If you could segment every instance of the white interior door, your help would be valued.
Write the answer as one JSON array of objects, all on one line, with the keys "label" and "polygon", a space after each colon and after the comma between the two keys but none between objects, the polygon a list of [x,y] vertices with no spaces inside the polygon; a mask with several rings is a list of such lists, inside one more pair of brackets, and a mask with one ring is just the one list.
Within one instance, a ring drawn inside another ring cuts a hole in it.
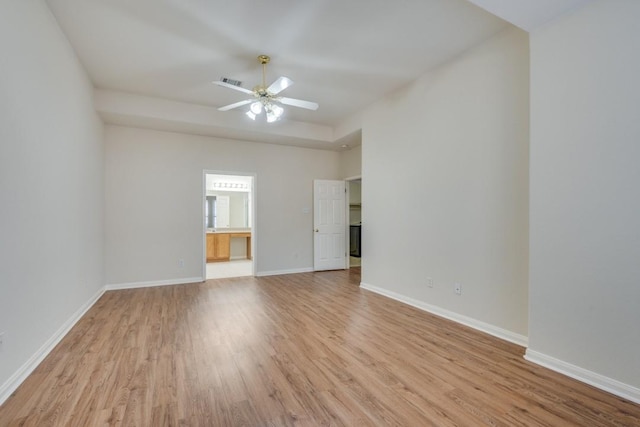
[{"label": "white interior door", "polygon": [[325,270],[346,269],[347,256],[345,239],[346,233],[346,190],[345,181],[323,180],[314,180],[314,271]]}]

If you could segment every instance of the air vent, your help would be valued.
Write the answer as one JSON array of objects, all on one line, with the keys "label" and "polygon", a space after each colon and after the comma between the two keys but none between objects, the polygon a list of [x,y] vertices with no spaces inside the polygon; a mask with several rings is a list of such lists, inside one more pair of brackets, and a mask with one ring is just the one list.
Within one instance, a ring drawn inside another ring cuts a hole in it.
[{"label": "air vent", "polygon": [[242,82],[240,81],[224,77],[223,78],[222,76],[220,80],[225,83],[240,87],[242,84]]}]

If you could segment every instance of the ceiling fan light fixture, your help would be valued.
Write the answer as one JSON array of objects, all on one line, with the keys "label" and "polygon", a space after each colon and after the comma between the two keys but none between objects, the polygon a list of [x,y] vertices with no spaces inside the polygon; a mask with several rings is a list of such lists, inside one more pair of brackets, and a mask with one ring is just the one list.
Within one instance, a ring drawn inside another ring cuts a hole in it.
[{"label": "ceiling fan light fixture", "polygon": [[256,118],[256,114],[255,114],[250,110],[245,113],[251,120],[255,120]]},{"label": "ceiling fan light fixture", "polygon": [[274,115],[278,118],[280,118],[282,115],[284,111],[284,109],[278,105],[276,104],[272,104],[271,109]]},{"label": "ceiling fan light fixture", "polygon": [[278,116],[271,111],[267,111],[266,114],[266,119],[268,123],[272,123],[278,120],[279,118]]},{"label": "ceiling fan light fixture", "polygon": [[264,104],[264,109],[266,114],[266,118],[268,123],[273,123],[281,118],[284,111],[284,109],[278,105],[270,102]]},{"label": "ceiling fan light fixture", "polygon": [[250,111],[255,115],[259,115],[262,111],[262,103],[258,101],[255,102],[250,105]]}]

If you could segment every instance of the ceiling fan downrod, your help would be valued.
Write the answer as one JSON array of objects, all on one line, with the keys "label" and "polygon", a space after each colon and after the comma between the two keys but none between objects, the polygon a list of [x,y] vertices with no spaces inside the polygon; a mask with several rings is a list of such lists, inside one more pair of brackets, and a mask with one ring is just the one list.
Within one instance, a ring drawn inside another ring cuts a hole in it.
[{"label": "ceiling fan downrod", "polygon": [[262,65],[262,85],[261,87],[262,91],[266,91],[266,66],[270,61],[270,57],[267,55],[259,55],[258,58],[259,61]]}]

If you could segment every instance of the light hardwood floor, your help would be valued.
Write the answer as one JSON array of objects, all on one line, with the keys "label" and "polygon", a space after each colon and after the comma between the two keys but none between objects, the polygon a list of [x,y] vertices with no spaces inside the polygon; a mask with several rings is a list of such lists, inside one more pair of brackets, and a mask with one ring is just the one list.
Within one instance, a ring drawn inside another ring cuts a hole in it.
[{"label": "light hardwood floor", "polygon": [[0,409],[0,426],[99,426],[103,425],[162,426],[394,425],[401,426],[640,426],[640,405],[636,405],[522,360],[524,349],[359,288],[359,268],[343,271],[267,277],[211,280],[205,283],[107,292]]}]

